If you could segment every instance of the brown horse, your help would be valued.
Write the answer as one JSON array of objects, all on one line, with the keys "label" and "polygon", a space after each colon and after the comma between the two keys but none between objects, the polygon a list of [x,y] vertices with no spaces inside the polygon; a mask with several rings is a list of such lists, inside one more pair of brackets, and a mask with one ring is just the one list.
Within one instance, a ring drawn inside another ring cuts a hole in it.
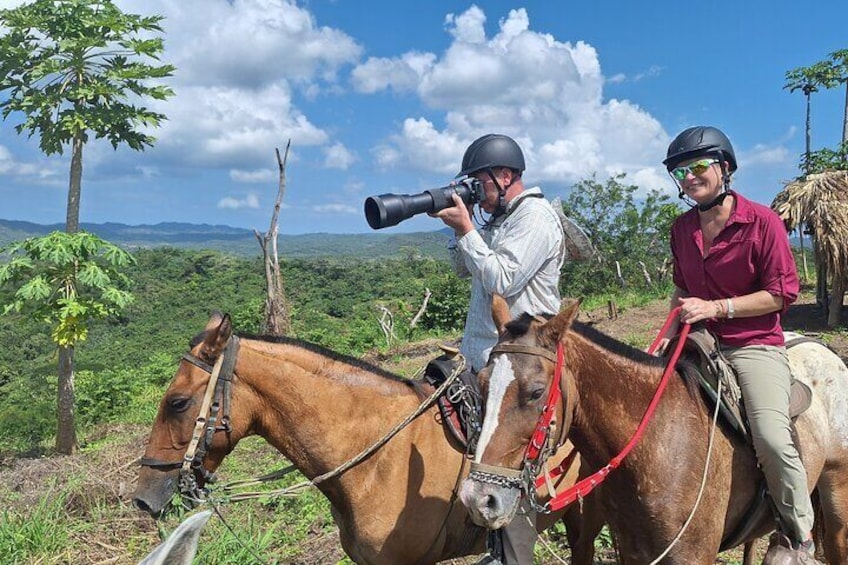
[{"label": "brown horse", "polygon": [[[364,363],[303,342],[281,338],[239,339],[236,351],[229,316],[213,315],[201,337],[183,361],[161,402],[142,463],[134,502],[139,508],[159,516],[182,481],[180,468],[191,440],[213,367],[221,357],[226,368],[228,357],[232,367],[229,401],[218,397],[226,422],[216,426],[209,419],[208,445],[201,445],[190,483],[202,484],[243,437],[257,433],[275,447],[310,480],[342,465],[383,436],[422,404],[432,390]],[[344,551],[357,563],[379,564],[428,563],[483,552],[486,531],[470,522],[466,508],[457,500],[456,491],[468,468],[463,448],[443,427],[436,407],[431,406],[374,453],[345,472],[316,485],[330,501]],[[592,563],[592,543],[603,522],[594,514],[578,540],[580,514],[571,510],[565,517],[563,512],[539,518],[539,527],[548,527],[563,517],[574,552],[586,556],[573,563]],[[576,471],[571,472],[564,483],[573,484]]]},{"label": "brown horse", "polygon": [[[485,408],[482,434],[475,459],[493,468],[518,469],[523,463],[522,455],[539,416],[538,399],[543,397],[555,373],[551,355],[561,345],[564,359],[561,380],[563,400],[557,418],[589,467],[597,470],[605,466],[630,441],[656,390],[666,362],[621,343],[575,321],[579,303],[574,303],[549,320],[525,316],[512,322],[503,304],[496,300],[492,315],[501,332],[500,340],[480,377]],[[695,506],[705,470],[712,418],[699,393],[681,378],[671,378],[643,437],[604,482],[601,495],[607,518],[618,540],[623,564],[651,564],[671,545],[661,564],[705,565],[714,563],[724,541],[736,529],[757,495],[760,476],[753,451],[742,440],[717,427],[705,489],[689,526],[676,544],[672,544]],[[795,421],[798,445],[809,479],[809,489],[817,488],[824,524],[824,551],[828,564],[848,564],[848,370],[839,357],[818,343],[804,343],[788,350],[794,375],[813,389],[813,405]],[[459,494],[477,523],[485,526],[513,513],[519,488],[494,481],[475,480],[473,470]],[[760,537],[775,527],[771,518],[764,518],[750,539]]]}]

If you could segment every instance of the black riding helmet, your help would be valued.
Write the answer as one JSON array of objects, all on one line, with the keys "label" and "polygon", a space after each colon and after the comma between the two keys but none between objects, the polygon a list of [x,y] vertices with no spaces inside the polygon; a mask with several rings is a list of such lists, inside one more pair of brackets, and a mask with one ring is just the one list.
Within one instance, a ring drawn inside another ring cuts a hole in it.
[{"label": "black riding helmet", "polygon": [[684,161],[700,156],[711,155],[729,163],[729,173],[733,172],[738,168],[734,150],[727,136],[717,128],[709,126],[695,126],[687,129],[680,133],[669,145],[666,158],[663,162],[669,172]]},{"label": "black riding helmet", "polygon": [[517,143],[510,137],[500,134],[487,134],[475,140],[467,149],[463,157],[461,170],[456,177],[466,176],[482,170],[503,167],[515,170],[520,173],[525,170],[525,162],[523,154]]},{"label": "black riding helmet", "polygon": [[515,140],[505,135],[499,134],[487,134],[475,140],[467,149],[463,158],[461,170],[457,175],[458,178],[482,171],[486,172],[498,188],[499,197],[497,209],[492,215],[492,219],[503,215],[506,211],[506,191],[510,186],[502,186],[498,181],[493,171],[494,168],[507,168],[516,172],[514,179],[520,177],[525,168],[525,162],[523,153]]},{"label": "black riding helmet", "polygon": [[[730,184],[730,175],[738,168],[734,150],[727,136],[719,129],[709,126],[695,126],[687,129],[678,134],[668,147],[666,160],[662,161],[669,173],[681,163],[701,156],[717,158],[721,162],[728,162],[728,171],[721,165],[722,171],[723,191],[709,203],[697,206],[700,211],[706,211],[722,203],[727,196]],[[684,199],[684,193],[679,184],[678,198]],[[690,202],[693,207],[696,205]]]}]

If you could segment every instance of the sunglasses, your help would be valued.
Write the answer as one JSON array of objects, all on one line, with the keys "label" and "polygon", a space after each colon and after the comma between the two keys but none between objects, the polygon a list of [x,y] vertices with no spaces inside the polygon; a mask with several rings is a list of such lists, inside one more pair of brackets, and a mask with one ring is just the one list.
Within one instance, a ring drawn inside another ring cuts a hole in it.
[{"label": "sunglasses", "polygon": [[696,176],[704,174],[708,170],[711,165],[720,162],[716,159],[703,159],[685,166],[675,168],[670,171],[671,175],[677,180],[682,182],[690,172]]}]

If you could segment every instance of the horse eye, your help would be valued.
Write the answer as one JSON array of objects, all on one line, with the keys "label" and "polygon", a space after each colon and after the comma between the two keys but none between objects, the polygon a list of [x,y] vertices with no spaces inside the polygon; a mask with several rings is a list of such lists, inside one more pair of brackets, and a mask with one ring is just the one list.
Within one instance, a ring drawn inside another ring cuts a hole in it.
[{"label": "horse eye", "polygon": [[191,404],[191,397],[176,397],[168,400],[169,407],[172,412],[180,413],[187,410]]},{"label": "horse eye", "polygon": [[544,395],[545,389],[541,387],[530,391],[528,397],[529,402],[533,403],[539,400]]}]

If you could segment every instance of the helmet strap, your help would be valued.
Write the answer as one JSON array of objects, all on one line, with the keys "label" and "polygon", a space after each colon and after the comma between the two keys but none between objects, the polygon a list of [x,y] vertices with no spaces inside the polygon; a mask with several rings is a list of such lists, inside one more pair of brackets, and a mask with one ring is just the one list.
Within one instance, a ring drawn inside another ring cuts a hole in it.
[{"label": "helmet strap", "polygon": [[507,204],[506,197],[506,192],[510,186],[514,183],[514,177],[511,181],[510,184],[506,186],[502,186],[495,175],[492,168],[487,168],[486,171],[494,183],[498,188],[498,204],[496,209],[491,216],[490,221],[506,213]]},{"label": "helmet strap", "polygon": [[722,183],[723,189],[721,193],[709,203],[701,205],[697,205],[699,211],[703,212],[712,209],[713,207],[721,205],[729,194],[730,184],[730,174],[725,170],[723,156],[720,151],[719,156],[722,173]]},{"label": "helmet strap", "polygon": [[702,205],[697,205],[698,211],[704,212],[709,210],[717,206],[721,205],[729,194],[726,189],[710,202]]}]

